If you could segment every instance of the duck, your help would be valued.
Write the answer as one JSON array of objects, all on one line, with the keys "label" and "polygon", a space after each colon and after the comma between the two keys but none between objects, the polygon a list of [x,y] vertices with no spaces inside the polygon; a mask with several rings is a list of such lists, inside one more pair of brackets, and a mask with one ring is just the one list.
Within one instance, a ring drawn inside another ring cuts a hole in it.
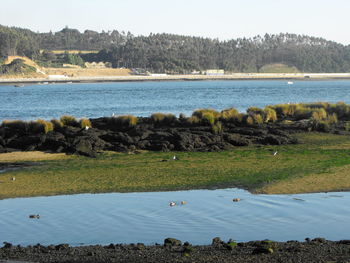
[{"label": "duck", "polygon": [[181,201],[181,205],[183,205],[187,204],[187,201]]},{"label": "duck", "polygon": [[38,213],[37,215],[33,214],[28,216],[30,217],[29,218],[35,219],[39,219],[40,217],[40,216]]},{"label": "duck", "polygon": [[232,202],[233,201],[234,202],[238,202],[242,200],[239,198],[233,198]]},{"label": "duck", "polygon": [[172,206],[176,206],[176,203],[174,202],[170,202],[169,205]]}]

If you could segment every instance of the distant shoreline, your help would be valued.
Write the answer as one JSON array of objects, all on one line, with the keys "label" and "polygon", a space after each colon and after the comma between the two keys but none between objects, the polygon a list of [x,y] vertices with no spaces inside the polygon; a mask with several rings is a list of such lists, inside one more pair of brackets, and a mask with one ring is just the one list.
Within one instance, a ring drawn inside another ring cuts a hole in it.
[{"label": "distant shoreline", "polygon": [[113,82],[132,82],[155,81],[193,81],[216,80],[291,80],[289,81],[298,80],[343,80],[350,79],[350,73],[234,73],[236,74],[218,76],[200,75],[176,75],[154,76],[137,76],[133,75],[127,76],[118,76],[74,77],[67,77],[55,79],[51,78],[0,78],[0,84],[36,83],[40,83],[44,84],[49,83],[68,83],[66,82],[78,83]]}]

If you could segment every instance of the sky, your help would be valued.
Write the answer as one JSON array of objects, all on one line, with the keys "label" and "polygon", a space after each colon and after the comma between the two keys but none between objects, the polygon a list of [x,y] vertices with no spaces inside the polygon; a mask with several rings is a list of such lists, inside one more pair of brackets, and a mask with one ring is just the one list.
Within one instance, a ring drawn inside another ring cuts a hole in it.
[{"label": "sky", "polygon": [[135,35],[148,35],[152,33],[168,33],[215,38],[225,40],[243,37],[252,37],[258,35],[284,33],[293,33],[319,37],[345,44],[350,44],[350,35],[348,31],[350,24],[350,0],[199,0],[58,0],[0,0],[1,4],[0,17],[0,24],[7,26],[16,26],[30,29],[36,32],[56,32],[66,27],[78,29],[82,32],[87,29],[94,30],[99,32],[112,30],[129,31]]}]

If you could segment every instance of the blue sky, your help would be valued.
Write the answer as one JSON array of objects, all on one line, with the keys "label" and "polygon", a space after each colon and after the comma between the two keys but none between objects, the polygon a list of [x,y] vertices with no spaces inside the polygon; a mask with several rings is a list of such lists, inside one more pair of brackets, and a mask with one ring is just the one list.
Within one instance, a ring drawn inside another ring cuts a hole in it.
[{"label": "blue sky", "polygon": [[42,32],[58,31],[66,26],[81,30],[90,29],[98,31],[116,29],[120,31],[129,31],[135,35],[147,35],[151,33],[170,33],[208,37],[212,38],[227,39],[242,37],[251,37],[259,34],[284,32],[310,35],[324,38],[346,44],[350,44],[350,35],[348,31],[350,24],[350,0],[210,0],[92,0],[1,0],[0,23],[2,25],[23,27]]}]

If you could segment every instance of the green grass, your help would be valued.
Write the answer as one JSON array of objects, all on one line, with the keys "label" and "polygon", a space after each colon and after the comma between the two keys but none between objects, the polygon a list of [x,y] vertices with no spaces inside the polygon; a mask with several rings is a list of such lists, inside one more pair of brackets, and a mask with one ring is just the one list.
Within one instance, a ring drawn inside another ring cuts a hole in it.
[{"label": "green grass", "polygon": [[[349,138],[345,136],[327,134],[312,133],[297,135],[303,143],[296,145],[255,147],[253,146],[236,148],[231,151],[202,153],[196,152],[183,152],[175,153],[181,159],[177,161],[171,160],[174,153],[150,152],[132,155],[115,153],[104,153],[94,159],[78,156],[72,156],[67,159],[60,160],[42,161],[40,165],[16,171],[0,174],[0,198],[23,196],[54,195],[59,194],[113,192],[152,191],[228,187],[242,187],[253,191],[257,191],[268,184],[288,180],[292,178],[326,173],[335,168],[350,165],[350,149]],[[278,154],[273,157],[274,150],[278,150]],[[14,176],[16,177],[16,181],[9,181]]]}]

